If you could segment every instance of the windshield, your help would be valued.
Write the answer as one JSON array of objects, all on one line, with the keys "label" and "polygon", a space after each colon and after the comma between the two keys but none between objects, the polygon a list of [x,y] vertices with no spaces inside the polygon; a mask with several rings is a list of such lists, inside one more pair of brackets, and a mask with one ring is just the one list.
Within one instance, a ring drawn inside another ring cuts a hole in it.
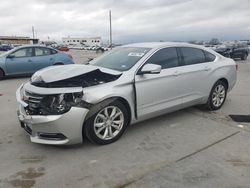
[{"label": "windshield", "polygon": [[103,55],[96,59],[90,62],[90,64],[102,67],[116,70],[120,71],[124,71],[128,70],[136,64],[150,49],[150,48],[129,47],[121,47],[112,50],[108,53]]},{"label": "windshield", "polygon": [[16,50],[16,48],[15,48],[13,49],[12,49],[8,51],[1,53],[0,51],[0,56],[5,56],[12,53],[12,52]]}]

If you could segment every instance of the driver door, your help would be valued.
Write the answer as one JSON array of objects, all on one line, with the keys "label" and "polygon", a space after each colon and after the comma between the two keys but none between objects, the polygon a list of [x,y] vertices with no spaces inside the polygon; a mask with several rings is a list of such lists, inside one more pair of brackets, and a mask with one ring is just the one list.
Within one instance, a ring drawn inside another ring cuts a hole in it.
[{"label": "driver door", "polygon": [[19,49],[8,56],[6,58],[6,66],[7,70],[10,75],[25,74],[29,74],[33,73],[33,62],[32,64],[33,48],[31,47],[27,47]]},{"label": "driver door", "polygon": [[179,61],[178,54],[176,48],[173,47],[161,49],[156,52],[147,60],[145,64],[154,64],[161,65],[162,69],[160,73],[156,74],[144,74],[135,76],[136,97],[137,103],[137,113],[138,119],[145,119],[153,116],[172,111],[180,109],[182,105],[183,88],[185,83],[179,71]]}]

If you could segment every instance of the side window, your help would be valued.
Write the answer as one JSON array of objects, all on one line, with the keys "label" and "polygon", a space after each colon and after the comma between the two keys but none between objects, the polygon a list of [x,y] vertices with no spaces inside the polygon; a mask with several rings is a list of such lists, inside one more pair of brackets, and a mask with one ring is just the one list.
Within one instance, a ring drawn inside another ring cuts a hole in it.
[{"label": "side window", "polygon": [[189,65],[202,63],[206,62],[205,57],[205,56],[202,50],[196,48],[186,47],[182,47],[180,48],[182,53],[185,65]]},{"label": "side window", "polygon": [[50,49],[46,48],[43,48],[43,54],[46,55],[51,55],[51,53]]},{"label": "side window", "polygon": [[56,54],[58,52],[55,50],[51,49],[51,54]]},{"label": "side window", "polygon": [[216,56],[206,51],[204,51],[204,53],[206,57],[206,62],[211,62],[215,60]]},{"label": "side window", "polygon": [[15,54],[15,57],[31,57],[32,55],[32,48],[23,48],[21,49],[20,49],[13,53],[14,56]]},{"label": "side window", "polygon": [[38,56],[50,55],[51,53],[50,49],[44,48],[35,48],[35,55]]},{"label": "side window", "polygon": [[154,64],[161,65],[163,70],[164,69],[168,68],[177,67],[178,65],[178,57],[176,48],[171,47],[169,48],[165,48],[158,51],[149,58],[146,63],[149,64]]}]

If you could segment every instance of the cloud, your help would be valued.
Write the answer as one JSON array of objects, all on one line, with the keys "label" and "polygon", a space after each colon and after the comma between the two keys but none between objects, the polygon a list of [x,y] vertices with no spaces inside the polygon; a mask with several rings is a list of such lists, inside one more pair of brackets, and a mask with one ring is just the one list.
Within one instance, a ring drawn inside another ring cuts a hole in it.
[{"label": "cloud", "polygon": [[31,27],[35,26],[38,38],[45,39],[49,38],[57,40],[61,40],[62,37],[69,36],[81,36],[85,37],[96,36],[101,36],[105,42],[108,40],[109,32],[108,10],[112,9],[113,37],[115,42],[120,42],[125,43],[141,41],[178,40],[209,39],[215,37],[222,39],[241,39],[249,37],[250,31],[249,23],[250,11],[250,0],[229,0],[225,1],[211,0],[146,0],[142,1],[124,0],[108,0],[104,1],[98,0],[89,1],[83,0],[7,0],[3,0],[0,4],[0,26],[1,30],[0,35],[13,35],[32,36]]}]

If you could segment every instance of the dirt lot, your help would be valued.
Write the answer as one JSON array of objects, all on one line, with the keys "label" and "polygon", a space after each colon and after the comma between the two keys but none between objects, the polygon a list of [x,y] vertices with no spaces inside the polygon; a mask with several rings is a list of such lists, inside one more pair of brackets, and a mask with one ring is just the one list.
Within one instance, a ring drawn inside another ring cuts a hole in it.
[{"label": "dirt lot", "polygon": [[[21,129],[16,116],[17,103],[15,99],[15,92],[18,86],[30,78],[13,78],[0,81],[0,187],[19,187],[23,188],[40,187],[105,187],[109,188],[138,187],[177,187],[222,187],[233,188],[237,187],[246,188],[250,187],[250,124],[244,123],[240,125],[229,118],[228,114],[250,114],[250,60],[246,61],[236,61],[239,65],[237,86],[229,94],[226,102],[221,110],[214,112],[208,112],[196,107],[190,108],[152,119],[129,127],[121,139],[114,144],[103,146],[97,146],[86,141],[82,144],[71,146],[64,146],[58,147],[31,143],[25,132]],[[86,53],[82,51],[70,51],[77,63],[84,62],[88,58],[96,55],[93,53]]]}]

